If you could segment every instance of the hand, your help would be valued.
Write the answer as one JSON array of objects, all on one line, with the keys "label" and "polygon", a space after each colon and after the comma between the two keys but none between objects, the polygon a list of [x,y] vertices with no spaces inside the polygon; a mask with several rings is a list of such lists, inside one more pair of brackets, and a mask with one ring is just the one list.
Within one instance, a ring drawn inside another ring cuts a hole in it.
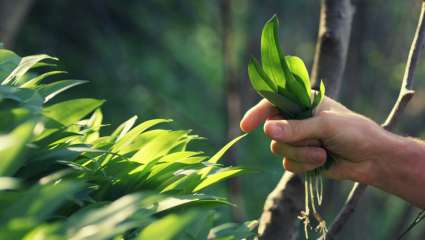
[{"label": "hand", "polygon": [[249,132],[265,121],[264,130],[265,134],[272,139],[271,144],[271,151],[275,154],[282,156],[285,169],[297,173],[312,170],[324,164],[329,153],[336,160],[329,170],[324,172],[325,176],[336,179],[348,179],[370,184],[374,182],[374,178],[381,164],[380,160],[391,154],[391,149],[399,137],[387,131],[371,120],[348,109],[339,103],[325,96],[323,101],[317,108],[313,117],[303,120],[285,120],[280,117],[278,111],[268,101],[264,99],[246,113],[240,124],[242,131]]}]

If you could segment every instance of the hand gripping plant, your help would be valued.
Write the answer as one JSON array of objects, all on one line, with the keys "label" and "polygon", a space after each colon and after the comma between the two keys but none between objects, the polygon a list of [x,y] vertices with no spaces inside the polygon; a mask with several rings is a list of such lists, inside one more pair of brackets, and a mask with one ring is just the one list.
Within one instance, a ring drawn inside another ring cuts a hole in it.
[{"label": "hand gripping plant", "polygon": [[[279,111],[282,116],[287,119],[305,119],[313,116],[314,108],[323,100],[325,89],[323,82],[320,83],[320,87],[318,91],[312,91],[308,72],[303,61],[298,57],[289,55],[285,56],[279,45],[278,32],[278,21],[276,16],[273,16],[265,25],[262,31],[261,42],[261,64],[254,58],[251,59],[248,66],[248,72],[251,83],[254,89],[263,97],[273,104]],[[325,166],[310,171],[305,174],[305,211],[301,212],[300,219],[304,221],[306,238],[308,238],[308,233],[310,210],[311,207],[313,215],[318,222],[317,230],[324,236],[327,230],[325,222],[316,210],[316,205],[320,206],[322,202],[323,182],[321,172],[324,168],[328,168],[332,162],[332,158],[328,157]]]}]

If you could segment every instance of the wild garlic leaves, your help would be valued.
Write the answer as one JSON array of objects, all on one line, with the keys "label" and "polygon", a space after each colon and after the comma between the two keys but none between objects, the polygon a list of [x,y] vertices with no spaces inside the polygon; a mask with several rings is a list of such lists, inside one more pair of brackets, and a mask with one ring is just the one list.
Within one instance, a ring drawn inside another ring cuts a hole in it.
[{"label": "wild garlic leaves", "polygon": [[251,59],[248,66],[248,72],[251,83],[254,88],[260,95],[269,100],[272,104],[278,108],[284,117],[291,119],[300,119],[310,117],[314,108],[320,103],[324,96],[325,88],[322,81],[319,91],[311,91],[311,86],[308,72],[304,63],[299,57],[293,56],[285,56],[279,44],[278,30],[279,24],[277,17],[273,16],[265,25],[262,32],[261,41],[261,64],[254,58]]},{"label": "wild garlic leaves", "polygon": [[[312,91],[308,72],[304,63],[299,57],[293,56],[285,56],[279,44],[278,31],[279,24],[276,16],[273,16],[265,25],[262,32],[261,41],[261,64],[254,58],[251,59],[248,66],[248,72],[251,83],[254,89],[262,96],[271,102],[274,106],[278,108],[282,116],[288,119],[304,119],[312,116],[314,108],[324,99],[325,88],[323,82],[320,82],[320,87],[318,91]],[[308,231],[310,227],[310,215],[313,215],[318,224],[316,230],[321,236],[325,236],[327,230],[325,222],[318,212],[316,206],[320,206],[322,201],[323,185],[323,180],[320,173],[323,168],[321,167],[305,173],[305,209],[299,218],[304,222],[305,237],[308,238]],[[332,163],[332,158],[329,154],[325,168]]]}]

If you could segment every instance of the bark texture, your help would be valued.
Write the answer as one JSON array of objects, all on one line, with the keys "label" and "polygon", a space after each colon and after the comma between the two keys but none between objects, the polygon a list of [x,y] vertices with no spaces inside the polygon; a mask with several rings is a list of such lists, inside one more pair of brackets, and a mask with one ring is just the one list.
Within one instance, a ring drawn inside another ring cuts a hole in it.
[{"label": "bark texture", "polygon": [[[326,94],[331,97],[337,98],[341,84],[342,77],[344,72],[350,37],[352,20],[355,10],[354,6],[350,0],[322,0],[321,5],[319,31],[311,77],[313,83],[313,87],[317,87],[322,79],[327,87]],[[304,204],[304,192],[303,181],[299,175],[295,175],[289,172],[285,172],[280,182],[273,191],[267,198],[260,221],[258,231],[259,239],[276,240],[296,239],[298,222],[297,216],[303,208]]]},{"label": "bark texture", "polygon": [[296,223],[297,217],[304,206],[304,183],[300,177],[286,171],[285,173],[276,187],[268,196],[264,206],[264,210],[260,220],[260,224],[258,229],[259,239],[297,239],[298,232]]},{"label": "bark texture", "polygon": [[326,95],[334,97],[334,98],[338,96],[341,85],[342,78],[345,68],[350,36],[351,34],[352,21],[355,10],[354,6],[350,0],[322,0],[319,31],[316,48],[316,52],[313,64],[311,76],[314,88],[318,88],[321,79],[323,80],[327,88],[326,91]]}]

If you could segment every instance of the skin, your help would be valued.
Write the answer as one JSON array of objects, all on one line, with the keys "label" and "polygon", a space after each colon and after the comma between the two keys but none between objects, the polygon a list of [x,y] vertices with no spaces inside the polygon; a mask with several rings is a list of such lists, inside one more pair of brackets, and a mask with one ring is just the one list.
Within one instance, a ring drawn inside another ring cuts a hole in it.
[{"label": "skin", "polygon": [[303,120],[285,120],[280,117],[277,110],[268,101],[264,99],[247,111],[240,124],[241,129],[245,132],[250,132],[264,122],[264,132],[271,140],[270,148],[273,153],[283,157],[283,165],[286,170],[296,173],[300,173],[317,168],[325,163],[327,154],[331,154],[336,161],[329,170],[325,171],[324,175],[330,178],[340,180],[351,180],[371,185],[398,196],[421,208],[425,208],[425,192],[423,188],[425,184],[425,145],[422,141],[408,137],[399,136],[387,131],[370,119],[352,111],[341,104],[329,98],[325,97],[323,101],[317,108],[313,117]]}]

